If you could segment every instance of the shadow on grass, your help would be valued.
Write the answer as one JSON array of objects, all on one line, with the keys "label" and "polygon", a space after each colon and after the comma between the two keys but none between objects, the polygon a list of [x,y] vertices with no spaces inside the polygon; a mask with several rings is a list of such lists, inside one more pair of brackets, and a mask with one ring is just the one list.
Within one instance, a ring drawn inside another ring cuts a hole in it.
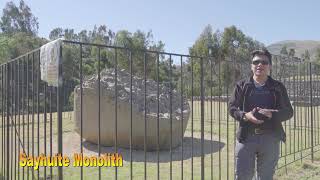
[{"label": "shadow on grass", "polygon": [[[197,138],[193,138],[193,153],[192,152],[192,137],[185,137],[183,141],[183,160],[191,159],[192,155],[193,154],[193,157],[201,157],[201,139]],[[219,149],[222,149],[225,145],[225,144],[217,141],[213,141],[205,139],[204,142],[204,155],[219,152]],[[145,162],[144,152],[143,150],[132,150],[132,162]],[[176,148],[172,150],[172,161],[181,161],[182,157],[182,147],[181,145]],[[163,150],[159,152],[159,162],[163,163],[170,162],[170,150]],[[146,162],[152,162],[157,163],[157,151],[152,151],[150,152],[146,152]],[[121,153],[124,161],[130,161],[130,149],[118,148],[118,153]],[[98,145],[87,141],[86,140],[83,144],[85,148],[91,151],[98,152]],[[114,147],[101,146],[101,154],[106,153],[114,153]]]}]

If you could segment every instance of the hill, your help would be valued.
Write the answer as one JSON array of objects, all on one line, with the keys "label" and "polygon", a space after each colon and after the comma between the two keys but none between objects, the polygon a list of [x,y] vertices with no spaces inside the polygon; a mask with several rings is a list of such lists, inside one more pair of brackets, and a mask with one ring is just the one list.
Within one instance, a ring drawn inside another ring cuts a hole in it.
[{"label": "hill", "polygon": [[295,50],[295,56],[297,57],[301,57],[301,56],[307,49],[309,52],[312,60],[313,59],[314,59],[316,52],[317,48],[320,48],[320,41],[308,40],[284,40],[286,41],[282,41],[270,44],[271,45],[267,46],[267,49],[273,54],[279,55],[282,47],[286,44],[287,48],[288,52],[290,48],[294,48]]}]

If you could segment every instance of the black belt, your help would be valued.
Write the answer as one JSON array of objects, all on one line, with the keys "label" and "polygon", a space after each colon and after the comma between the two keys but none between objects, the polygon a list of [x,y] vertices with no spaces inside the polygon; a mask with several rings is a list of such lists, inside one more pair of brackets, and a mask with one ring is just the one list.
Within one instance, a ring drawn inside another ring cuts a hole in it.
[{"label": "black belt", "polygon": [[256,128],[250,128],[249,131],[250,134],[259,135],[264,134],[271,133],[274,131],[272,129],[268,129]]}]

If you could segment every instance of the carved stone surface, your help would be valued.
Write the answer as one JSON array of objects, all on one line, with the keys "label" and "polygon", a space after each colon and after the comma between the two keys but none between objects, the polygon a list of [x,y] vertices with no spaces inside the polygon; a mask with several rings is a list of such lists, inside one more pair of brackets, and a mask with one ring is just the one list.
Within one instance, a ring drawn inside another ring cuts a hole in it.
[{"label": "carved stone surface", "polygon": [[[172,128],[172,148],[176,147],[181,144],[181,139],[186,129],[189,117],[190,109],[187,99],[183,97],[183,105],[181,105],[181,94],[173,89],[171,92],[171,105],[172,109],[170,118],[170,87],[167,85],[159,84],[159,115],[158,113],[157,82],[149,79],[147,80],[146,93],[145,90],[144,79],[132,76],[132,93],[130,93],[130,74],[123,70],[117,71],[117,86],[115,82],[115,70],[107,69],[101,72],[100,83],[100,139],[101,145],[110,146],[114,146],[117,140],[117,147],[121,147],[130,148],[130,134],[132,133],[132,147],[135,149],[144,149],[145,136],[147,150],[156,150],[158,142],[157,127],[159,127],[159,145],[160,149],[170,149],[171,129]],[[83,85],[82,106],[82,127],[83,138],[89,142],[98,143],[99,111],[99,107],[98,76],[96,75],[84,81]],[[74,107],[76,131],[80,134],[81,118],[81,103],[80,86],[77,86],[74,91]],[[159,126],[157,126],[158,122],[158,115],[159,117]],[[132,132],[131,130],[131,120],[132,122]],[[146,107],[145,104],[145,96],[146,98]],[[132,109],[132,117],[131,114],[131,107]]]}]

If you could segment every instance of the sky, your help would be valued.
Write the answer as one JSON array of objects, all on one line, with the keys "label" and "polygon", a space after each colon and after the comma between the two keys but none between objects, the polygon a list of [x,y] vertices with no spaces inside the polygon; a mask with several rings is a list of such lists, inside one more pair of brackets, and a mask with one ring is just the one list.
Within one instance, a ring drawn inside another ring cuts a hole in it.
[{"label": "sky", "polygon": [[[234,25],[247,35],[267,45],[284,40],[320,40],[320,23],[319,19],[320,15],[320,1],[316,0],[250,0],[139,0],[64,0],[25,0],[26,4],[30,7],[33,14],[38,18],[39,24],[39,36],[47,38],[51,30],[58,27],[65,28],[73,28],[77,32],[84,29],[88,30],[92,30],[95,25],[105,25],[114,32],[121,30],[127,30],[134,33],[138,29],[145,32],[152,31],[155,41],[162,40],[165,44],[165,51],[175,53],[188,54],[188,48],[191,47],[205,27],[209,24],[212,26],[214,31],[219,29],[221,32],[226,27]],[[4,9],[7,0],[0,0],[0,8]],[[12,0],[18,5],[19,0]]]}]

